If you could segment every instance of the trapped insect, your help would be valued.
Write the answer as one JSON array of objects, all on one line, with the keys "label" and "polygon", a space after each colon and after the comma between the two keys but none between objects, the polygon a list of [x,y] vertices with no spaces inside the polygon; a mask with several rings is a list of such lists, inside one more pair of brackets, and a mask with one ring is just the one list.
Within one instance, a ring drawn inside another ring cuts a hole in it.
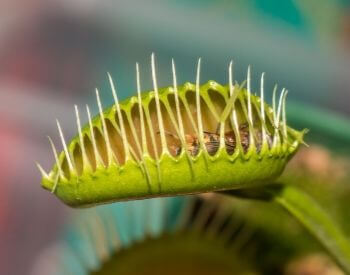
[{"label": "trapped insect", "polygon": [[[220,142],[219,125],[215,132],[203,131],[203,138],[204,144],[209,155],[214,156],[218,150],[220,146]],[[193,156],[195,156],[199,153],[200,147],[200,142],[198,136],[193,135],[185,134],[185,139],[189,153]],[[231,155],[234,153],[236,146],[236,137],[234,131],[229,131],[224,134],[225,147],[228,154]],[[239,125],[239,131],[241,143],[244,152],[247,152],[249,145],[249,127],[247,123]],[[180,140],[178,136],[169,132],[166,132],[166,136],[167,135],[175,139],[177,141],[172,144],[169,147],[173,155],[178,156],[181,154],[182,148]],[[257,131],[257,137],[256,144],[258,153],[260,151],[262,143],[262,137],[261,132]],[[271,136],[267,135],[268,146],[271,146]]]},{"label": "trapped insect", "polygon": [[116,87],[110,75],[108,75],[115,103],[112,107],[103,110],[97,89],[96,94],[99,113],[93,120],[87,106],[88,123],[81,128],[78,106],[75,106],[78,134],[67,145],[61,126],[57,120],[57,124],[63,147],[62,153],[58,154],[56,147],[50,139],[56,163],[48,174],[38,165],[43,177],[42,186],[56,195],[69,206],[82,207],[122,200],[136,199],[253,187],[273,182],[282,172],[286,164],[295,153],[303,140],[304,131],[297,131],[287,126],[286,113],[286,92],[283,88],[276,104],[276,89],[274,90],[272,107],[268,106],[264,99],[264,73],[261,78],[260,97],[251,94],[250,67],[247,75],[246,88],[233,83],[233,62],[229,64],[228,85],[223,86],[212,80],[200,85],[200,59],[197,66],[196,83],[177,84],[175,62],[171,63],[173,82],[171,86],[158,89],[154,54],[151,59],[153,91],[141,92],[140,73],[138,63],[136,67],[136,80],[137,94],[119,103],[116,91]]}]

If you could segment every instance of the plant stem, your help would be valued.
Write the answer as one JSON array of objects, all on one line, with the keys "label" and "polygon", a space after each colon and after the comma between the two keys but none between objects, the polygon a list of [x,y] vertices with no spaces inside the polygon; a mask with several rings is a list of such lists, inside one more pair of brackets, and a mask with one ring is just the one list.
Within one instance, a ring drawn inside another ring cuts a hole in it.
[{"label": "plant stem", "polygon": [[281,206],[297,219],[326,249],[343,270],[348,274],[350,274],[350,243],[349,239],[342,231],[338,225],[333,221],[328,213],[311,197],[302,190],[290,185],[272,185],[270,186],[259,189],[234,191],[225,192],[225,194],[240,196],[241,197],[257,199],[269,201],[279,204]]}]

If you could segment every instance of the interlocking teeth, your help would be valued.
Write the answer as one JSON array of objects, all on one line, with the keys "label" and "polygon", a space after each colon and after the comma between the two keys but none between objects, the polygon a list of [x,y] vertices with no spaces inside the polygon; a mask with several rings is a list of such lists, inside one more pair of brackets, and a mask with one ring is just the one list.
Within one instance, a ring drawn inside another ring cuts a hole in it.
[{"label": "interlocking teeth", "polygon": [[125,155],[126,161],[130,159],[131,159],[130,154],[128,142],[126,136],[125,127],[123,118],[120,107],[117,95],[116,90],[114,83],[110,74],[108,72],[108,76],[111,88],[117,111],[118,119],[120,123],[120,127],[121,131],[123,144]]},{"label": "interlocking teeth", "polygon": [[[156,106],[156,110],[157,118],[159,126],[159,130],[161,137],[162,148],[164,148],[167,153],[167,148],[164,131],[162,117],[160,110],[159,101],[159,97],[157,83],[156,77],[155,66],[154,54],[153,52],[151,56],[151,60],[152,80],[154,89]],[[150,117],[149,112],[146,113],[146,118],[150,128],[151,128],[151,136],[152,144],[154,151],[155,158],[157,167],[157,177],[159,182],[163,181],[162,180],[161,176],[160,165],[157,146],[155,140],[154,131]]]},{"label": "interlocking teeth", "polygon": [[136,73],[137,91],[138,103],[138,107],[140,118],[141,131],[142,147],[143,155],[148,154],[148,149],[147,145],[146,132],[144,118],[144,113],[142,105],[141,92],[140,76],[139,65],[140,64],[136,63]]},{"label": "interlocking teeth", "polygon": [[[96,87],[96,97],[98,105],[99,112],[100,118],[102,124],[103,134],[106,143],[107,151],[107,162],[109,162],[105,165],[107,166],[111,165],[113,157],[113,151],[111,145],[109,136],[105,120],[103,112],[103,110],[100,98],[98,89]],[[116,156],[114,156],[114,160],[119,164],[118,160]]]},{"label": "interlocking teeth", "polygon": [[156,107],[158,123],[159,123],[159,129],[161,140],[163,151],[163,153],[168,153],[167,145],[166,141],[165,134],[163,119],[161,111],[159,95],[158,87],[157,82],[155,64],[155,58],[154,53],[152,53],[151,58],[152,76],[153,86],[155,94]]},{"label": "interlocking teeth", "polygon": [[277,85],[275,85],[273,90],[272,97],[272,103],[273,117],[273,121],[275,127],[276,118],[277,114],[276,105],[276,97],[277,89]]},{"label": "interlocking teeth", "polygon": [[186,139],[182,116],[181,115],[180,105],[179,98],[177,82],[176,71],[174,59],[171,60],[172,66],[172,72],[173,86],[175,102],[175,106],[177,119],[177,123],[174,123],[177,132],[183,149],[185,151],[186,157],[188,161],[191,173],[192,178],[194,178],[195,177],[193,167],[193,161],[190,155],[190,153],[188,149],[188,146],[185,140]]},{"label": "interlocking teeth", "polygon": [[262,73],[261,77],[260,88],[260,108],[261,112],[260,113],[262,121],[261,125],[262,139],[263,139],[262,143],[265,144],[266,144],[267,140],[266,131],[265,126],[266,128],[265,113],[265,109],[264,92],[264,79],[265,73]]},{"label": "interlocking teeth", "polygon": [[88,159],[84,142],[83,137],[81,125],[79,113],[78,107],[79,106],[75,105],[75,111],[77,122],[78,133],[80,142],[80,147],[82,152],[83,162],[83,168],[86,167],[92,168],[91,167],[92,165]]},{"label": "interlocking teeth", "polygon": [[283,131],[283,136],[286,141],[287,143],[288,141],[287,131],[287,127],[286,110],[286,99],[288,92],[288,90],[287,90],[284,95],[283,99],[282,108],[282,115]]},{"label": "interlocking teeth", "polygon": [[286,117],[286,102],[287,90],[283,88],[276,101],[277,85],[273,92],[272,109],[265,101],[266,93],[264,89],[265,73],[261,75],[259,96],[253,93],[252,70],[248,67],[246,78],[240,85],[234,80],[233,61],[228,63],[228,85],[223,86],[212,80],[201,84],[202,61],[199,57],[196,67],[194,83],[186,82],[182,85],[178,85],[175,61],[171,60],[172,85],[164,88],[158,88],[155,54],[151,54],[151,73],[153,90],[141,94],[140,67],[136,62],[136,82],[137,94],[121,101],[117,83],[108,72],[106,80],[109,84],[114,101],[111,107],[105,109],[102,105],[99,90],[96,89],[96,116],[92,118],[89,106],[86,105],[87,121],[86,125],[82,125],[82,113],[77,104],[74,106],[77,135],[67,143],[60,122],[56,121],[62,149],[59,153],[57,147],[49,136],[49,140],[56,163],[48,174],[38,162],[38,168],[42,176],[42,186],[53,193],[66,204],[75,207],[87,207],[99,204],[127,200],[140,199],[164,196],[183,195],[204,192],[216,192],[272,182],[280,176],[286,164],[302,142],[304,133],[288,127]]},{"label": "interlocking teeth", "polygon": [[96,167],[97,167],[103,164],[102,158],[97,148],[97,143],[94,132],[93,127],[90,110],[88,105],[86,105],[86,107],[88,118],[89,127],[90,131],[90,135],[93,148],[94,155],[95,157]]},{"label": "interlocking teeth", "polygon": [[198,135],[199,139],[202,149],[206,147],[204,145],[203,128],[202,118],[201,109],[201,105],[200,98],[201,100],[200,93],[200,76],[201,62],[201,58],[199,58],[198,61],[197,65],[196,82],[196,107],[197,119]]},{"label": "interlocking teeth", "polygon": [[[273,146],[277,146],[280,141],[280,121],[282,109],[283,100],[284,96],[286,90],[283,88],[280,94],[279,102],[278,105],[277,110],[275,109],[274,112],[274,126],[275,130],[274,135]],[[276,99],[275,98],[276,93],[274,89],[274,102],[275,102]],[[276,103],[274,103],[274,105],[276,109]]]},{"label": "interlocking teeth", "polygon": [[248,110],[248,121],[252,126],[253,124],[252,110],[251,99],[251,68],[249,64],[247,74],[247,92]]},{"label": "interlocking teeth", "polygon": [[[241,146],[241,141],[238,122],[236,109],[234,104],[234,108],[232,108],[232,115],[231,119],[233,126],[233,128],[232,126],[236,139],[236,144],[237,144],[240,151],[241,152],[243,151],[242,144]],[[233,61],[230,61],[229,66],[229,93],[230,97],[232,97],[235,91],[235,87],[233,84]],[[238,96],[238,91],[237,94]]]},{"label": "interlocking teeth", "polygon": [[282,106],[284,94],[286,90],[284,89],[282,89],[282,91],[280,95],[279,102],[278,106],[276,119],[275,124],[275,126],[278,130],[280,126],[280,120],[281,116]]},{"label": "interlocking teeth", "polygon": [[[56,148],[49,137],[57,168],[57,175],[56,183],[73,175],[80,176],[86,167],[90,167],[93,173],[99,167],[108,167],[113,164],[121,166],[130,160],[134,160],[149,179],[149,170],[146,165],[145,156],[151,156],[155,161],[157,167],[158,181],[161,182],[160,162],[162,155],[170,153],[169,149],[171,145],[169,139],[177,137],[180,148],[177,152],[185,151],[191,171],[193,171],[193,160],[201,150],[208,152],[207,142],[208,132],[207,118],[202,118],[209,110],[213,114],[213,118],[218,121],[217,132],[213,133],[219,145],[214,154],[227,146],[226,133],[231,129],[235,146],[234,151],[243,154],[253,148],[259,154],[262,147],[270,149],[283,143],[288,143],[288,130],[286,118],[286,98],[288,91],[282,88],[277,105],[276,101],[277,86],[273,89],[272,104],[272,109],[265,106],[264,81],[265,73],[262,73],[260,81],[260,99],[252,95],[251,78],[251,65],[247,69],[246,91],[242,91],[244,83],[240,87],[234,83],[233,72],[233,61],[229,61],[228,74],[229,84],[224,107],[221,114],[208,105],[213,104],[213,99],[205,99],[205,92],[200,84],[201,58],[198,59],[195,85],[188,83],[181,87],[181,92],[176,80],[175,61],[171,59],[172,79],[172,88],[168,88],[167,93],[174,96],[174,105],[169,112],[169,106],[165,104],[164,89],[158,90],[155,56],[152,52],[151,59],[151,69],[155,107],[151,112],[149,106],[144,105],[141,93],[140,72],[138,63],[136,63],[136,75],[137,97],[133,99],[138,113],[137,122],[134,122],[134,114],[129,113],[125,108],[124,104],[120,104],[115,83],[109,73],[107,73],[109,82],[114,100],[114,107],[107,112],[103,111],[99,92],[96,88],[96,96],[99,118],[93,121],[88,105],[86,109],[88,118],[88,129],[82,129],[78,106],[74,105],[78,132],[78,139],[75,144],[80,146],[81,151],[69,150],[60,124],[56,119],[59,134],[63,148],[63,158],[59,158]],[[190,104],[184,95],[189,90],[196,93]],[[37,164],[39,170],[43,177],[52,179],[51,174],[47,174],[41,166]],[[196,141],[199,146],[194,153],[190,152]],[[209,86],[214,89],[220,85],[209,81]],[[174,127],[169,130],[169,119]],[[115,137],[120,137],[122,141],[116,141]],[[82,160],[82,171],[80,164],[80,156]],[[193,139],[193,143],[189,143],[189,138]],[[122,157],[121,149],[126,154]],[[246,132],[242,133],[242,127],[244,127]],[[182,111],[180,104],[184,106]],[[205,159],[207,165],[209,160]],[[209,157],[204,153],[205,158]],[[196,108],[193,112],[191,108]]]},{"label": "interlocking teeth", "polygon": [[48,139],[51,145],[54,156],[56,163],[57,168],[58,170],[58,174],[61,176],[59,177],[64,177],[64,176],[60,162],[58,156],[56,148],[51,138],[48,135]]},{"label": "interlocking teeth", "polygon": [[68,149],[64,136],[62,129],[58,120],[57,118],[56,121],[59,133],[63,147],[68,164],[70,170],[73,171],[74,171],[74,169],[71,156],[68,150]]},{"label": "interlocking teeth", "polygon": [[254,123],[252,111],[251,94],[251,68],[249,64],[247,72],[247,110],[248,114],[247,115],[247,119],[249,131],[249,147],[254,149],[255,151],[255,144],[256,134],[254,128]]}]

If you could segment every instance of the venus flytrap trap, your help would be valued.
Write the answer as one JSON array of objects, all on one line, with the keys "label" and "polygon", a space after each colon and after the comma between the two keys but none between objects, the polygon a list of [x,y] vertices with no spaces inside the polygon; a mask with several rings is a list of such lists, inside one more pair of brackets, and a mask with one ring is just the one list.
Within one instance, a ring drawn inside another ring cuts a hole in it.
[{"label": "venus flytrap trap", "polygon": [[157,82],[154,55],[152,55],[152,69],[153,91],[141,93],[139,68],[137,64],[137,95],[119,103],[115,85],[110,75],[108,75],[115,104],[111,107],[103,110],[97,89],[96,94],[99,113],[93,120],[87,106],[89,122],[85,127],[81,127],[78,109],[75,105],[78,135],[67,144],[61,127],[57,120],[57,125],[64,150],[58,155],[55,146],[50,139],[56,163],[52,170],[48,174],[39,166],[43,175],[42,186],[49,190],[70,206],[83,207],[115,201],[177,195],[246,188],[272,183],[282,172],[286,164],[302,142],[304,132],[297,131],[287,126],[285,113],[286,103],[286,89],[282,90],[277,105],[274,92],[274,103],[272,108],[265,103],[263,86],[264,76],[262,74],[260,98],[251,93],[250,78],[250,68],[248,68],[247,89],[233,83],[232,61],[229,66],[229,85],[223,86],[212,80],[200,86],[200,59],[197,67],[196,84],[186,83],[178,87],[174,62],[172,62],[173,82],[171,87],[158,89]]},{"label": "venus flytrap trap", "polygon": [[63,148],[59,155],[55,146],[49,137],[56,163],[50,172],[46,173],[38,163],[39,170],[42,174],[42,186],[53,193],[66,204],[73,207],[86,207],[118,201],[221,191],[228,195],[238,195],[255,199],[261,199],[279,204],[300,221],[321,243],[344,270],[350,274],[350,246],[349,241],[326,213],[319,207],[315,201],[293,186],[275,184],[288,162],[304,142],[303,137],[307,130],[297,131],[287,126],[286,111],[286,102],[287,90],[283,88],[277,101],[277,85],[273,91],[272,108],[264,101],[264,73],[261,77],[260,97],[252,94],[250,66],[247,74],[246,89],[233,81],[233,62],[229,64],[228,85],[223,86],[213,81],[200,85],[200,58],[198,62],[195,85],[188,82],[179,86],[176,77],[175,65],[172,60],[173,84],[169,87],[158,89],[154,55],[152,54],[151,62],[153,86],[153,91],[141,92],[140,73],[138,64],[136,64],[136,79],[137,95],[120,102],[117,96],[117,89],[110,75],[108,76],[115,104],[103,111],[98,89],[96,93],[99,114],[92,119],[87,105],[88,124],[81,128],[78,108],[75,106],[78,135],[67,144],[61,127],[57,120],[57,125]]},{"label": "venus flytrap trap", "polygon": [[[130,275],[135,274],[207,274],[257,274],[258,266],[254,263],[257,256],[253,253],[260,242],[253,237],[257,230],[245,220],[235,215],[230,206],[223,203],[219,200],[204,200],[194,196],[186,197],[159,198],[104,206],[96,209],[90,209],[74,218],[74,222],[67,231],[64,238],[55,247],[55,259],[50,259],[51,253],[45,253],[45,261],[57,263],[57,274],[93,275],[126,274]],[[142,215],[149,218],[142,218]]]}]

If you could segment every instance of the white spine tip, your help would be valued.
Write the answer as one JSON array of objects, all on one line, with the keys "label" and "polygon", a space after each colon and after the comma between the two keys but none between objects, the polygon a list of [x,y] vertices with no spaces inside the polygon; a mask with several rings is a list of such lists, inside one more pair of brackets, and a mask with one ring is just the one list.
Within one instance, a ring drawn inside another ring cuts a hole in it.
[{"label": "white spine tip", "polygon": [[201,63],[201,57],[199,57],[197,63],[197,68],[196,81],[197,79],[196,84],[199,84],[200,75]]},{"label": "white spine tip", "polygon": [[58,174],[62,177],[63,177],[63,174],[60,162],[59,161],[57,151],[55,146],[52,140],[48,135],[47,137],[48,139],[52,149],[54,156],[56,164],[58,170]]},{"label": "white spine tip", "polygon": [[201,113],[200,94],[200,78],[201,62],[201,58],[198,58],[197,68],[196,79],[196,100],[197,116],[198,130],[199,136],[199,140],[202,147],[204,150],[205,144],[204,146],[203,128],[202,117]]},{"label": "white spine tip", "polygon": [[251,125],[253,125],[252,109],[251,102],[251,67],[249,64],[247,74],[247,95],[248,101],[247,99],[248,111],[248,118]]},{"label": "white spine tip", "polygon": [[250,86],[251,82],[250,84],[251,78],[251,65],[249,65],[247,71],[247,85],[249,90],[250,90]]},{"label": "white spine tip", "polygon": [[142,103],[141,92],[140,75],[139,64],[140,63],[136,62],[136,80],[137,90],[138,104],[140,119],[141,130],[142,148],[143,154],[146,154],[148,149],[147,148],[146,132],[145,127],[144,116]]},{"label": "white spine tip", "polygon": [[172,59],[172,70],[173,86],[175,98],[175,104],[177,116],[178,123],[178,127],[180,132],[181,141],[182,139],[183,143],[185,139],[185,135],[183,123],[181,115],[179,97],[177,83],[177,79],[175,63],[174,59]]},{"label": "white spine tip", "polygon": [[160,104],[159,93],[158,89],[156,73],[155,62],[154,53],[152,53],[151,60],[152,79],[153,83],[154,90],[155,96],[156,107],[157,117],[159,125],[159,128],[162,146],[163,152],[167,152],[168,150],[165,135],[165,131],[163,121]]},{"label": "white spine tip", "polygon": [[48,175],[42,167],[37,161],[36,164],[42,176],[42,177],[47,178],[48,178]]},{"label": "white spine tip", "polygon": [[[177,116],[178,123],[178,127],[180,132],[181,141],[184,142],[185,138],[184,129],[181,115],[179,99],[177,84],[177,78],[176,73],[175,62],[173,58],[172,59],[172,70],[173,86],[175,98],[175,104]],[[184,147],[186,150],[185,146]],[[186,151],[187,153],[187,150]]]},{"label": "white spine tip", "polygon": [[62,129],[58,120],[57,118],[56,121],[59,133],[64,150],[69,167],[71,170],[75,170],[74,169],[70,155],[68,149],[64,136]]},{"label": "white spine tip", "polygon": [[283,134],[286,139],[287,139],[287,127],[286,110],[286,99],[288,94],[288,90],[286,90],[283,98],[282,109],[282,114],[283,130]]},{"label": "white spine tip", "polygon": [[126,134],[124,122],[121,110],[118,99],[117,94],[116,88],[113,80],[109,73],[108,75],[113,97],[114,99],[116,108],[122,136],[123,144],[124,149],[126,158],[125,161],[126,161],[130,158],[130,154]]},{"label": "white spine tip", "polygon": [[276,121],[277,112],[276,107],[276,95],[277,89],[277,85],[276,83],[273,90],[272,99],[272,104],[273,118],[274,124]]},{"label": "white spine tip", "polygon": [[[99,112],[101,121],[104,138],[106,142],[107,151],[108,161],[108,165],[110,165],[112,163],[113,153],[110,142],[106,124],[105,120],[102,106],[99,94],[99,91],[96,87],[96,95]],[[117,158],[115,157],[116,162],[118,162]]]},{"label": "white spine tip", "polygon": [[75,109],[76,116],[77,122],[78,133],[79,135],[80,145],[82,152],[83,157],[84,165],[89,165],[89,163],[86,152],[84,141],[83,137],[81,124],[80,119],[78,107],[77,105],[74,105]]},{"label": "white spine tip", "polygon": [[93,127],[90,110],[88,105],[86,105],[86,109],[88,117],[88,121],[90,130],[90,134],[93,147],[94,154],[95,156],[96,166],[97,166],[102,163],[97,147],[97,142],[95,138]]},{"label": "white spine tip", "polygon": [[230,96],[234,95],[233,94],[234,89],[233,78],[233,66],[234,64],[232,59],[229,64],[229,88]]},{"label": "white spine tip", "polygon": [[265,122],[265,109],[264,92],[264,81],[265,73],[263,72],[261,76],[261,80],[260,93],[261,112],[261,115],[263,123]]},{"label": "white spine tip", "polygon": [[280,120],[282,108],[283,100],[285,92],[286,91],[284,87],[280,95],[278,106],[277,112],[276,123],[276,128],[278,129],[280,125]]}]

